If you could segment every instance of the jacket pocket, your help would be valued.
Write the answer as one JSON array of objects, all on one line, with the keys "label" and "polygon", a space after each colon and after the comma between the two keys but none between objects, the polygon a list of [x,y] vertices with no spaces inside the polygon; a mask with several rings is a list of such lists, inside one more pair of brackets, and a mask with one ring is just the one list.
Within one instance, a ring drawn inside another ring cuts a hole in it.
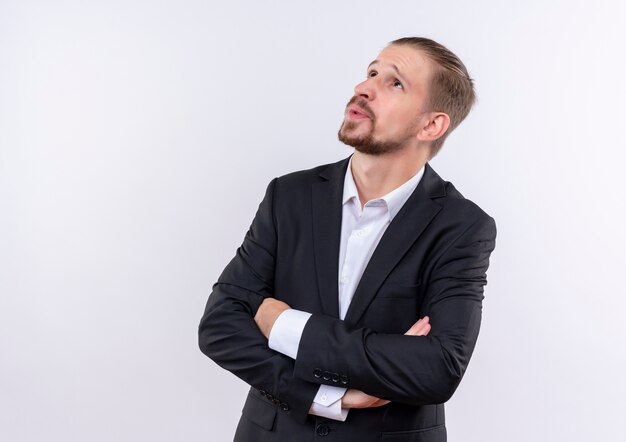
[{"label": "jacket pocket", "polygon": [[444,424],[434,427],[418,430],[408,431],[386,432],[382,434],[382,442],[447,442],[447,437],[446,428]]},{"label": "jacket pocket", "polygon": [[262,399],[254,395],[252,390],[248,395],[246,401],[242,410],[242,414],[248,419],[262,428],[269,431],[272,430],[277,412],[277,409],[274,405],[267,403]]}]

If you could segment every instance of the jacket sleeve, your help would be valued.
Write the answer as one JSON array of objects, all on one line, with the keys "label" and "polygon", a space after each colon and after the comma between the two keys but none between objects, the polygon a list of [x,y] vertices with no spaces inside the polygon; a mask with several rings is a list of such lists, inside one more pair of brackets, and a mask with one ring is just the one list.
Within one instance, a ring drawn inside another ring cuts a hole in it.
[{"label": "jacket sleeve", "polygon": [[445,403],[452,395],[459,384],[468,364],[478,336],[481,318],[483,292],[490,255],[495,246],[496,229],[494,220],[483,214],[461,232],[439,256],[425,287],[421,314],[429,316],[432,329],[428,336],[422,337],[377,333],[370,329],[349,327],[344,321],[321,315],[313,315],[305,326],[296,359],[296,376],[305,381],[321,380],[325,384],[323,373],[339,373],[347,387],[354,388],[384,399],[417,405]]},{"label": "jacket sleeve", "polygon": [[201,351],[223,368],[231,372],[253,387],[260,390],[283,411],[300,421],[304,421],[320,383],[294,378],[294,361],[288,357],[269,349],[267,340],[261,333],[253,319],[264,298],[273,296],[277,240],[273,211],[273,195],[277,178],[270,182],[250,228],[236,254],[221,274],[210,295],[202,318],[199,325],[199,346]]}]

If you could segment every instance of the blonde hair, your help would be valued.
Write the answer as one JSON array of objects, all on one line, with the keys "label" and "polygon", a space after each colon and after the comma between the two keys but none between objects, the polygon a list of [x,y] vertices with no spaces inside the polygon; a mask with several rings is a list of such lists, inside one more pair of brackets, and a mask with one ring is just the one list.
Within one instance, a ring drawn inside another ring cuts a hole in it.
[{"label": "blonde hair", "polygon": [[432,143],[430,159],[438,153],[447,137],[466,117],[469,113],[476,100],[473,80],[470,76],[465,66],[457,56],[444,46],[432,40],[421,37],[406,37],[392,41],[389,45],[407,45],[419,50],[431,59],[437,67],[431,79],[427,104],[427,110],[446,113],[450,119],[450,124],[446,132],[439,138]]}]

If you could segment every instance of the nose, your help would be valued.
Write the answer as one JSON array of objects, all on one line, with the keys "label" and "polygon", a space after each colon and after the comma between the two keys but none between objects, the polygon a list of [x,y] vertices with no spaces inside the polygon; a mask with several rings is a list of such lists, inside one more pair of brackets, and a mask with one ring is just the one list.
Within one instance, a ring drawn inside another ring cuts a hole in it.
[{"label": "nose", "polygon": [[374,99],[376,94],[374,84],[375,77],[370,77],[365,80],[357,85],[354,90],[356,96],[359,96],[371,101]]}]

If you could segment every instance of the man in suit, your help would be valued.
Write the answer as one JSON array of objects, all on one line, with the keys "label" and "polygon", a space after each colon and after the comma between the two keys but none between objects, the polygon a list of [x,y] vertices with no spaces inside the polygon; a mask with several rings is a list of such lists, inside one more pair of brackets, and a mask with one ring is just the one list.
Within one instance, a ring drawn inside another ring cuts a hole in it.
[{"label": "man in suit", "polygon": [[199,326],[199,347],[213,360],[251,385],[234,440],[243,442],[310,441],[316,440],[349,442],[402,441],[440,442],[447,440],[443,404],[451,397],[465,372],[479,332],[483,294],[490,254],[495,246],[495,221],[436,174],[427,162],[439,151],[446,136],[466,117],[474,101],[473,83],[461,61],[448,49],[430,39],[411,37],[391,42],[368,67],[366,79],[356,87],[338,134],[341,141],[355,148],[354,154],[339,162],[272,179],[244,241],[214,286]]}]

